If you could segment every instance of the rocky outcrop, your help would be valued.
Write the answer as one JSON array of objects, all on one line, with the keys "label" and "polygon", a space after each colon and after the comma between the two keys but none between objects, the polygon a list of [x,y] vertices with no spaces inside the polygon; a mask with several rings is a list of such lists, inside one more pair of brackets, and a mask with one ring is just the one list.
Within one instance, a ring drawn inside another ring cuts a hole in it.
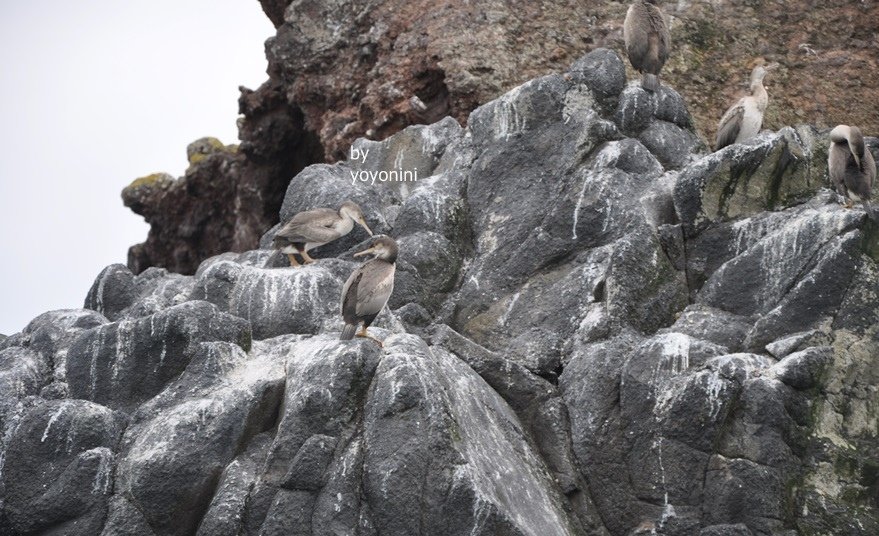
[{"label": "rocky outcrop", "polygon": [[[431,122],[448,114],[464,124],[472,110],[515,86],[551,70],[564,71],[580,54],[600,46],[623,51],[622,28],[627,2],[523,1],[483,0],[472,5],[448,0],[425,3],[398,0],[361,2],[342,0],[330,3],[307,0],[261,0],[263,8],[278,30],[267,45],[270,74],[283,81],[290,99],[303,109],[308,129],[318,134],[330,160],[344,159],[347,148],[359,136],[382,139],[409,124]],[[663,9],[670,21],[673,50],[662,77],[680,90],[691,106],[697,130],[711,140],[721,114],[745,88],[752,62],[759,57],[781,63],[781,69],[770,74],[771,102],[765,125],[774,129],[806,120],[828,127],[843,121],[879,131],[878,117],[859,103],[876,99],[875,33],[870,21],[879,16],[879,6],[855,2],[815,7],[793,18],[787,5],[726,0],[718,2],[664,2]]]},{"label": "rocky outcrop", "polygon": [[[482,0],[478,2],[378,0],[363,1],[261,0],[260,5],[278,30],[266,43],[269,80],[256,91],[241,89],[240,154],[215,155],[190,168],[180,180],[159,174],[135,182],[122,194],[126,204],[152,226],[146,242],[131,249],[128,266],[137,273],[152,265],[191,275],[202,260],[225,251],[243,251],[255,248],[257,237],[277,222],[278,208],[289,180],[308,163],[345,160],[349,146],[360,137],[380,141],[412,124],[429,124],[449,115],[465,126],[472,111],[516,86],[551,71],[562,72],[583,53],[601,47],[623,51],[622,24],[628,3],[566,0]],[[775,130],[805,121],[823,128],[842,123],[859,125],[864,131],[879,131],[879,118],[865,102],[876,102],[879,85],[874,22],[879,16],[879,5],[857,1],[812,6],[792,17],[788,4],[726,0],[709,2],[665,2],[663,8],[669,19],[673,48],[662,77],[688,100],[693,118],[667,99],[659,99],[655,117],[680,126],[680,120],[691,121],[701,139],[712,139],[721,113],[743,93],[754,61],[779,62],[780,66],[769,75],[770,104],[763,126]],[[668,123],[655,123],[639,140],[664,164],[683,165],[673,157],[690,148],[693,140]],[[597,97],[617,94],[626,78],[636,76],[627,65],[614,64],[613,74],[595,88]],[[628,91],[642,113],[620,125],[628,135],[650,116],[647,95],[634,88]],[[187,153],[199,157],[218,152],[202,139]]]},{"label": "rocky outcrop", "polygon": [[255,92],[241,87],[239,133],[240,145],[225,146],[214,138],[203,138],[192,143],[187,149],[189,164],[184,176],[176,179],[166,173],[158,173],[137,179],[122,191],[123,203],[151,225],[146,242],[130,247],[127,266],[136,274],[150,267],[159,267],[183,274],[192,274],[203,259],[228,251],[244,251],[255,247],[260,235],[277,221],[277,214],[289,179],[307,165],[323,159],[323,153],[313,136],[305,129],[299,108],[286,102],[283,87],[269,80]]},{"label": "rocky outcrop", "polygon": [[[125,535],[415,534],[592,535],[869,535],[879,530],[876,372],[879,368],[879,230],[861,209],[844,209],[824,186],[825,132],[802,125],[762,134],[752,142],[707,155],[694,131],[682,97],[669,87],[652,96],[624,83],[622,60],[609,50],[598,50],[576,62],[570,71],[533,80],[474,110],[464,128],[451,118],[409,128],[381,142],[359,139],[353,145],[365,158],[307,167],[290,183],[279,212],[281,223],[313,205],[334,206],[349,198],[360,204],[372,229],[393,235],[401,245],[395,293],[373,328],[385,347],[368,340],[338,341],[340,285],[357,263],[350,255],[367,237],[357,231],[314,253],[318,263],[297,269],[269,249],[222,253],[203,262],[191,277],[153,267],[138,274],[119,264],[103,270],[88,293],[85,310],[49,312],[0,344],[0,531],[16,536],[34,533]],[[381,171],[416,169],[418,181],[369,180]],[[260,239],[268,246],[276,227]]]}]

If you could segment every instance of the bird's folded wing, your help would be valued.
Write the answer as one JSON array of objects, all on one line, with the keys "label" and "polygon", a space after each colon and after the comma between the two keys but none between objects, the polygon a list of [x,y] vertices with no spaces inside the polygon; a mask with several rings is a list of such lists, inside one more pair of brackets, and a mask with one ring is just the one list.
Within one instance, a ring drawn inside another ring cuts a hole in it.
[{"label": "bird's folded wing", "polygon": [[318,209],[296,214],[291,220],[278,231],[275,238],[283,238],[290,242],[315,242],[324,243],[337,239],[340,235],[333,226],[339,219],[338,213],[330,209]]},{"label": "bird's folded wing", "polygon": [[725,147],[734,143],[739,133],[744,115],[745,108],[743,99],[736,104],[725,113],[720,122],[716,137],[715,150]]},{"label": "bird's folded wing", "polygon": [[371,261],[361,268],[363,277],[360,281],[357,296],[357,316],[364,316],[379,313],[388,300],[393,290],[395,268],[393,264],[380,261]]},{"label": "bird's folded wing", "polygon": [[357,316],[357,296],[360,282],[363,275],[363,266],[351,274],[343,288],[341,310],[343,319],[348,323],[355,323]]}]

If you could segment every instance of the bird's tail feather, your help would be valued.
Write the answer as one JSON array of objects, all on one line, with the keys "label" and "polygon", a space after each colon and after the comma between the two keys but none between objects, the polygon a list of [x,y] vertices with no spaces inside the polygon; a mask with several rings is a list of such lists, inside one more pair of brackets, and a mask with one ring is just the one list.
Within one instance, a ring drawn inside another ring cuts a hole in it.
[{"label": "bird's tail feather", "polygon": [[642,73],[642,87],[646,90],[653,92],[657,91],[660,87],[659,77],[653,74],[644,72],[646,73]]},{"label": "bird's tail feather", "polygon": [[343,329],[340,336],[340,340],[350,340],[354,338],[357,327],[357,324],[346,324]]}]

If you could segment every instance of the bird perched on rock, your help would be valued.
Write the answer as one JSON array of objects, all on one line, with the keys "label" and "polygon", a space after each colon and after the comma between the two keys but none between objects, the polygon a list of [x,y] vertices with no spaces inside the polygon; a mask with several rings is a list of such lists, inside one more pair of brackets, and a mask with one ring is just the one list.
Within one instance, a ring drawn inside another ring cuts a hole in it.
[{"label": "bird perched on rock", "polygon": [[830,133],[830,145],[828,157],[828,169],[830,181],[837,193],[846,199],[845,207],[850,209],[855,201],[861,201],[870,217],[875,221],[879,221],[879,215],[869,204],[872,193],[872,186],[875,180],[877,172],[875,161],[870,151],[866,149],[864,138],[859,128],[846,125],[838,125]]},{"label": "bird perched on rock", "polygon": [[632,66],[642,74],[642,87],[647,90],[653,92],[659,89],[659,73],[668,57],[670,49],[670,35],[662,12],[658,6],[658,0],[637,0],[629,7],[624,23],[624,38],[627,55]]},{"label": "bird perched on rock", "polygon": [[393,290],[395,269],[395,264],[399,249],[396,241],[387,236],[380,236],[373,241],[371,247],[355,254],[354,256],[374,254],[374,258],[362,265],[351,274],[342,289],[341,311],[345,324],[340,337],[341,340],[351,340],[355,335],[358,325],[362,322],[363,326],[357,336],[371,339],[382,345],[381,341],[369,335],[367,329],[375,319],[387,302]]},{"label": "bird perched on rock", "polygon": [[360,207],[352,201],[344,201],[338,211],[326,208],[320,208],[298,213],[276,233],[273,239],[273,247],[286,254],[290,261],[291,266],[300,266],[294,255],[299,254],[307,265],[315,260],[308,255],[309,250],[331,242],[348,234],[353,228],[355,222],[362,226],[371,237],[373,233],[366,223]]},{"label": "bird perched on rock", "polygon": [[742,98],[725,112],[720,121],[715,142],[715,151],[732,144],[745,141],[755,136],[761,129],[764,113],[768,104],[768,94],[763,84],[768,67],[759,65],[752,70],[750,85],[751,94]]}]

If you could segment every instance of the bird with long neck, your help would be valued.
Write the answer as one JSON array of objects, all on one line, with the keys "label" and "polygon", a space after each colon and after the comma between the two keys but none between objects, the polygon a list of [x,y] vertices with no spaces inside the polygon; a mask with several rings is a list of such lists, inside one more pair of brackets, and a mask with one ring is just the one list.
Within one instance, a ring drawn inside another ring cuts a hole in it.
[{"label": "bird with long neck", "polygon": [[309,256],[308,251],[347,235],[353,229],[355,222],[364,228],[371,237],[372,233],[366,222],[360,207],[351,201],[344,201],[338,211],[326,208],[320,208],[298,213],[278,231],[273,239],[273,247],[288,255],[291,266],[299,267],[295,255],[299,254],[307,265],[315,260]]},{"label": "bird with long neck", "polygon": [[382,346],[382,342],[368,334],[367,329],[385,306],[393,290],[394,285],[395,265],[399,250],[396,241],[387,236],[378,236],[368,249],[358,252],[354,256],[373,254],[376,257],[357,268],[349,277],[342,288],[341,311],[345,325],[340,336],[340,340],[351,340],[355,335],[358,325],[363,324],[362,328],[355,336],[371,339]]},{"label": "bird with long neck", "polygon": [[879,215],[876,210],[871,207],[872,187],[877,175],[875,160],[870,152],[866,147],[862,133],[858,127],[843,125],[838,125],[830,132],[830,144],[828,156],[828,172],[831,184],[839,195],[845,199],[845,208],[851,208],[856,200],[862,202],[866,212],[875,221],[879,222]]},{"label": "bird with long neck", "polygon": [[671,41],[669,32],[662,12],[658,5],[660,0],[637,0],[630,5],[624,21],[623,30],[625,45],[628,58],[633,68],[642,74],[642,87],[651,92],[657,91],[660,87],[659,74],[669,55]]},{"label": "bird with long neck", "polygon": [[759,65],[752,70],[750,81],[750,95],[743,97],[735,104],[729,108],[720,120],[715,142],[715,151],[732,144],[743,142],[757,135],[761,129],[764,115],[768,105],[769,97],[763,82],[768,70],[775,65],[765,66]]}]

